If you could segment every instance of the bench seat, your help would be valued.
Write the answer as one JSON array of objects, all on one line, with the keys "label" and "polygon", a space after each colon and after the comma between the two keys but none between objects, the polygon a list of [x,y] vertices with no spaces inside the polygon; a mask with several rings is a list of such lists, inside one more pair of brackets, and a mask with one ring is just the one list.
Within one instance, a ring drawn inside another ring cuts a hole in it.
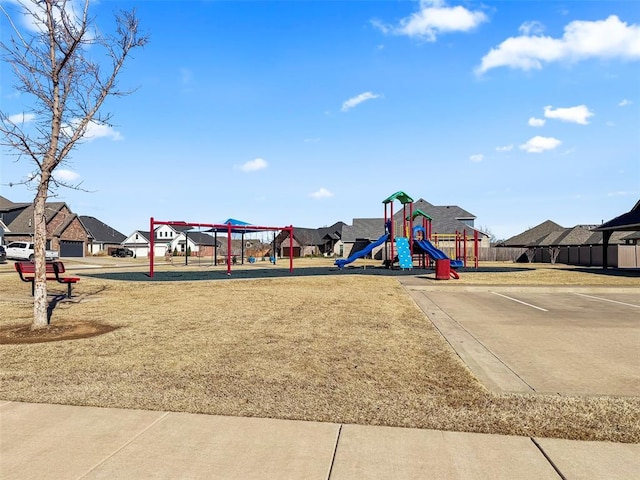
[{"label": "bench seat", "polygon": [[[72,298],[72,285],[80,281],[79,277],[62,276],[65,272],[65,268],[62,262],[57,261],[55,262],[46,262],[46,281],[56,281],[59,283],[67,285],[67,298]],[[35,281],[35,263],[24,261],[19,261],[14,264],[15,269],[18,273],[22,281],[31,283],[32,289],[32,295],[34,295]]]}]

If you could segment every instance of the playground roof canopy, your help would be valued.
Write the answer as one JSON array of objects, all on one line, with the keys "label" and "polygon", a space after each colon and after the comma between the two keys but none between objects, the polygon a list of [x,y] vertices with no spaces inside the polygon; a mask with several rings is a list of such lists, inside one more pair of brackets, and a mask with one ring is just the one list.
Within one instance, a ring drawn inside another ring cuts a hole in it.
[{"label": "playground roof canopy", "polygon": [[433,218],[422,211],[423,210],[418,209],[413,212],[412,216],[407,216],[406,219],[409,220],[414,220],[416,217],[421,216],[426,218],[429,220],[433,220]]},{"label": "playground roof canopy", "polygon": [[640,199],[632,209],[632,210],[604,223],[600,226],[594,229],[596,231],[634,231],[640,229]]},{"label": "playground roof canopy", "polygon": [[264,227],[259,227],[243,221],[232,218],[229,218],[219,225],[217,225],[206,231],[211,232],[229,232],[229,225],[231,225],[231,233],[252,233],[265,231],[274,230],[274,228]]},{"label": "playground roof canopy", "polygon": [[413,200],[409,195],[404,192],[400,191],[398,191],[386,199],[381,203],[386,204],[393,202],[395,200],[399,200],[402,204],[413,203]]}]

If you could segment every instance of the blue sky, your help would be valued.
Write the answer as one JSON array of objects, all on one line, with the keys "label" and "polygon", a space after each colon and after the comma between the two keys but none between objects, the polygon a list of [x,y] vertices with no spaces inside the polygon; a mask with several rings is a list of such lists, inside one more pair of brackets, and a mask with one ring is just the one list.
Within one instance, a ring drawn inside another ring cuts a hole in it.
[{"label": "blue sky", "polygon": [[[81,184],[88,191],[58,190],[56,200],[66,201],[75,213],[97,217],[126,234],[148,227],[149,218],[215,223],[234,217],[258,225],[319,227],[358,217],[382,217],[382,200],[399,190],[437,205],[458,205],[477,216],[476,227],[486,227],[499,238],[507,238],[549,219],[568,227],[578,224],[598,224],[630,210],[640,197],[640,9],[635,1],[266,1],[103,1],[92,4],[92,12],[101,30],[111,29],[114,11],[135,8],[151,42],[131,58],[119,80],[120,88],[138,88],[130,97],[108,99],[102,110],[113,113],[112,125],[97,128],[58,171],[59,177]],[[0,194],[14,201],[31,201],[34,191],[6,184],[22,181],[35,168],[25,160],[17,162],[3,150],[0,162]],[[28,114],[31,99],[14,94],[13,81],[5,64],[0,81],[0,107],[8,116]],[[2,39],[8,35],[7,20],[1,19]]]}]

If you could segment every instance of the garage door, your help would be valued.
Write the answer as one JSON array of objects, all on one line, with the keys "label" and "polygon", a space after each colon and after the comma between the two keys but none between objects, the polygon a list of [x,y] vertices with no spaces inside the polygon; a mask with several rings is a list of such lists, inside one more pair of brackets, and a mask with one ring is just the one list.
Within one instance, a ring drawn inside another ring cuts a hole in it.
[{"label": "garage door", "polygon": [[84,257],[84,242],[80,241],[72,241],[60,240],[60,257]]},{"label": "garage door", "polygon": [[[293,247],[293,254],[294,258],[296,257],[300,257],[301,255],[301,247]],[[283,257],[289,257],[290,248],[288,247],[283,247]]]}]

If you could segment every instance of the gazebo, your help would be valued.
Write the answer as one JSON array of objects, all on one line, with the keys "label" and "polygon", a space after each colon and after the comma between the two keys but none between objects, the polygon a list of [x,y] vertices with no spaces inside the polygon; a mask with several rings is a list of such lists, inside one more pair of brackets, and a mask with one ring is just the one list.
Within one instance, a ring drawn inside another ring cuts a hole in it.
[{"label": "gazebo", "polygon": [[608,247],[610,238],[613,232],[618,231],[640,231],[640,199],[632,209],[632,210],[604,223],[593,230],[603,232],[603,268],[608,269]]}]

